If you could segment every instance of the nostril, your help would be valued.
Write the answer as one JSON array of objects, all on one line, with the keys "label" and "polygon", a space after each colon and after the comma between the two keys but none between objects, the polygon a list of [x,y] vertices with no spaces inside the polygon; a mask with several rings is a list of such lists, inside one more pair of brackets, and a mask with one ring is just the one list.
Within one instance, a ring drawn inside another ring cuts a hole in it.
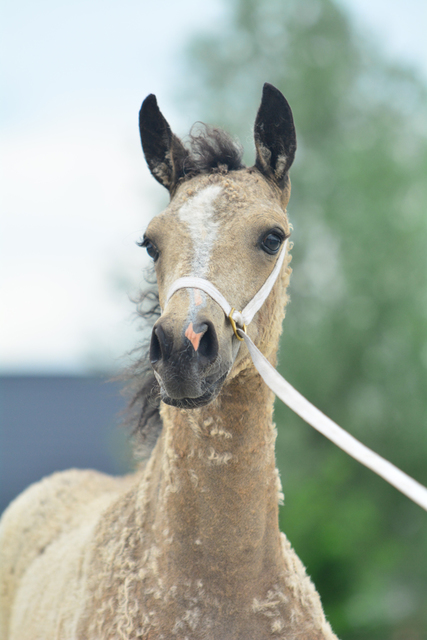
[{"label": "nostril", "polygon": [[204,321],[207,328],[202,337],[200,341],[198,351],[199,355],[207,359],[211,362],[215,360],[218,354],[219,347],[215,329],[212,323],[208,321]]},{"label": "nostril", "polygon": [[167,345],[165,333],[160,325],[153,328],[150,346],[150,351],[149,355],[151,364],[155,364],[160,360],[165,357],[167,349]]}]

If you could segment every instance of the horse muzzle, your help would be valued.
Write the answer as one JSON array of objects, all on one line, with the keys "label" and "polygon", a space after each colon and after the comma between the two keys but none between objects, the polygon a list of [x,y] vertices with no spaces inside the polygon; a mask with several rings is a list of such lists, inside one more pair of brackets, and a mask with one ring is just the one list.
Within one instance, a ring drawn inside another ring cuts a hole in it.
[{"label": "horse muzzle", "polygon": [[153,328],[150,347],[150,361],[160,386],[161,398],[165,403],[182,408],[195,408],[208,404],[218,395],[231,367],[232,361],[231,339],[228,337],[227,344],[221,345],[214,323],[205,316],[199,315],[194,322],[180,322],[166,313],[156,323]]}]

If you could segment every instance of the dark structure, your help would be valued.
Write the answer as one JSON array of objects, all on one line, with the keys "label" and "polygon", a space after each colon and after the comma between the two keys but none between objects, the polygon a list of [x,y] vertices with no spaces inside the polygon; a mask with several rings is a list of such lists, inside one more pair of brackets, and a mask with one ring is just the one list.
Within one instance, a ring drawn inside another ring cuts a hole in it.
[{"label": "dark structure", "polygon": [[0,513],[20,493],[30,484],[55,471],[76,467],[81,468],[91,468],[111,474],[123,473],[129,469],[131,459],[127,445],[127,432],[118,428],[126,402],[120,394],[121,384],[97,377],[67,376],[0,376]]}]

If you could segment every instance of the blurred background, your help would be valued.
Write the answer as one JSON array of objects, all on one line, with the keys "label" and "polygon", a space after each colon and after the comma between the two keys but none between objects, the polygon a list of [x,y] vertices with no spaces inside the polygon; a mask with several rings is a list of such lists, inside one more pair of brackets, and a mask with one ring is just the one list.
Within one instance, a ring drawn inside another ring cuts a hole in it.
[{"label": "blurred background", "polygon": [[[273,83],[285,94],[294,111],[299,147],[291,175],[293,188],[289,214],[294,228],[291,297],[282,337],[280,370],[295,387],[354,436],[427,485],[427,7],[424,0],[246,0],[125,2],[8,0],[3,3],[0,125],[2,178],[0,250],[1,318],[0,351],[0,509],[32,481],[63,467],[93,467],[117,474],[133,466],[126,431],[117,427],[124,405],[119,382],[107,382],[129,362],[127,354],[144,337],[131,300],[144,284],[145,252],[136,246],[150,218],[166,204],[166,194],[148,173],[140,148],[136,117],[143,97],[156,92],[162,110],[177,134],[184,136],[196,119],[225,127],[243,141],[249,165],[254,159],[252,128],[264,81]],[[427,640],[427,514],[319,435],[284,406],[276,406],[278,433],[277,457],[286,496],[279,521],[320,591],[328,619],[341,640]]]}]

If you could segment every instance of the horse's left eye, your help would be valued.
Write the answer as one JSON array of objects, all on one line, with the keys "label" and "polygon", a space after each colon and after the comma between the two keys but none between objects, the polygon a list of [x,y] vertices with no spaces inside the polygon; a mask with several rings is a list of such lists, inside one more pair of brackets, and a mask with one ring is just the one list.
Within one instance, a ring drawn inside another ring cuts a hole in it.
[{"label": "horse's left eye", "polygon": [[261,246],[263,250],[272,255],[278,252],[283,241],[283,238],[276,233],[269,233],[262,241]]}]

